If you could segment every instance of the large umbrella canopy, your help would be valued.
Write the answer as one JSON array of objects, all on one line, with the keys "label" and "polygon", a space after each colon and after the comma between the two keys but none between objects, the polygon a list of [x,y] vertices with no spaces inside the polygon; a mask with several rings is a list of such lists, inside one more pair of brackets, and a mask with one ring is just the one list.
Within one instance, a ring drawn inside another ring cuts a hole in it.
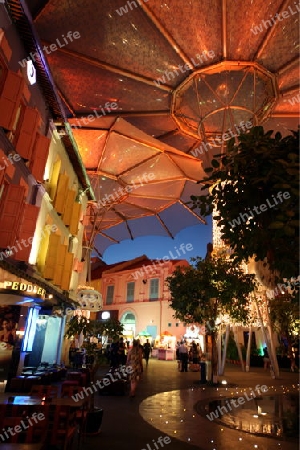
[{"label": "large umbrella canopy", "polygon": [[88,134],[86,130],[75,129],[74,134],[83,161],[88,171],[97,201],[89,204],[85,225],[86,243],[91,248],[97,233],[96,247],[100,254],[112,243],[125,239],[132,239],[138,236],[157,234],[173,237],[183,228],[205,222],[202,218],[193,212],[187,205],[192,194],[200,191],[196,181],[203,179],[204,174],[201,161],[156,140],[118,117],[109,130],[99,131],[96,139],[94,130],[90,130],[92,140],[95,145],[87,145],[86,141]]},{"label": "large umbrella canopy", "polygon": [[[89,157],[84,159],[88,170],[98,168],[92,151],[106,136],[116,117],[121,117],[152,137],[177,149],[197,156],[208,166],[217,147],[196,151],[202,143],[240,125],[242,121],[265,125],[266,129],[272,129],[286,134],[297,128],[299,113],[299,15],[294,0],[253,0],[246,2],[215,0],[191,1],[173,0],[130,1],[118,0],[95,0],[71,2],[67,0],[5,0],[12,18],[21,32],[28,55],[46,46],[43,60],[36,59],[35,64],[57,127],[64,129],[66,118],[72,126],[77,126],[76,139],[81,149],[89,147]],[[126,225],[132,220],[128,214],[127,221],[113,226],[122,228],[129,238],[134,226],[128,231]],[[106,232],[109,228],[110,216],[106,215],[100,228]],[[177,210],[171,225],[182,219]],[[49,51],[50,45],[55,43],[56,51]],[[116,239],[124,238],[120,231]],[[143,202],[140,213],[146,210]],[[162,217],[161,210],[156,212]],[[56,87],[52,87],[52,78]]]},{"label": "large umbrella canopy", "polygon": [[[227,117],[222,116],[222,106],[227,115],[231,111],[228,107],[234,105],[232,121],[237,124],[235,113],[251,106],[255,98],[259,102],[269,98],[269,90],[264,85],[270,81],[269,74],[277,79],[273,105],[265,116],[258,113],[258,123],[265,121],[267,129],[273,129],[284,132],[297,127],[299,112],[299,14],[294,0],[252,0],[248,2],[213,0],[153,0],[149,1],[95,0],[71,2],[67,0],[26,0],[42,45],[58,44],[56,51],[48,51],[45,55],[67,115],[75,123],[82,122],[82,128],[86,127],[87,118],[97,112],[97,119],[89,125],[95,129],[107,129],[112,116],[120,116],[147,133],[189,154],[203,140],[202,131],[210,133],[215,131],[215,119],[219,128],[226,124]],[[181,114],[182,119],[199,124],[199,118],[207,117],[201,124],[199,137],[186,132],[188,127],[180,125],[177,112]],[[248,69],[236,70],[246,62],[259,65],[263,71],[262,78],[255,70],[255,81]],[[16,19],[20,21],[20,12],[15,5],[26,3],[20,0],[7,0]],[[193,90],[184,83],[194,74]],[[117,103],[117,109],[107,110],[107,102]],[[76,38],[66,38],[68,31],[77,32]],[[201,157],[208,163],[211,155],[205,152]],[[23,33],[24,39],[31,40],[29,34]],[[209,106],[217,113],[210,114]],[[242,120],[250,120],[247,114]],[[187,95],[182,96],[185,86]],[[197,111],[200,117],[194,118]]]}]

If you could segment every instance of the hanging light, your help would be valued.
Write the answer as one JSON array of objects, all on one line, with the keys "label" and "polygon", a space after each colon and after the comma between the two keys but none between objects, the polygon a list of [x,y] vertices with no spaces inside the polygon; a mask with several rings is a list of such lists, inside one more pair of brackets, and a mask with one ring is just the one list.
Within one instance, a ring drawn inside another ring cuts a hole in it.
[{"label": "hanging light", "polygon": [[[245,132],[253,126],[260,124],[268,117],[278,97],[279,92],[275,75],[270,72],[260,65],[254,62],[230,61],[225,61],[214,65],[205,67],[194,72],[176,88],[173,94],[171,112],[173,118],[184,133],[209,143],[215,147],[224,146],[224,141]],[[245,127],[246,122],[250,125]]]},{"label": "hanging light", "polygon": [[78,291],[77,296],[77,301],[79,304],[78,309],[87,310],[94,312],[103,310],[103,305],[102,294],[97,291],[93,289],[82,289]]}]

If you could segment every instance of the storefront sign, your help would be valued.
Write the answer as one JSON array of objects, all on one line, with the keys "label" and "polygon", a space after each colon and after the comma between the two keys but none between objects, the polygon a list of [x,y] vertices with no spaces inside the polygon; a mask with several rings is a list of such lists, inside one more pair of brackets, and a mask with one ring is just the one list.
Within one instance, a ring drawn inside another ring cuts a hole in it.
[{"label": "storefront sign", "polygon": [[34,85],[36,82],[36,70],[31,59],[30,59],[26,61],[26,73],[28,81],[30,85]]},{"label": "storefront sign", "polygon": [[46,295],[46,290],[36,285],[30,284],[31,283],[26,283],[15,281],[4,281],[4,288],[7,289],[18,291],[39,295],[43,297]]}]

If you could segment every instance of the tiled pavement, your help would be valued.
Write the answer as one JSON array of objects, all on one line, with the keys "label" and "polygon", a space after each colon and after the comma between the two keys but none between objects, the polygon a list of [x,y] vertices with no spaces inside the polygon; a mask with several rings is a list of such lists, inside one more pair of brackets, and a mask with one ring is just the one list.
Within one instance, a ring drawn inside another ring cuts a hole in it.
[{"label": "tiled pavement", "polygon": [[[208,398],[215,398],[221,395],[238,397],[258,385],[266,385],[268,389],[268,394],[281,392],[285,389],[292,391],[297,390],[297,384],[299,380],[299,374],[282,371],[279,380],[273,380],[270,375],[259,368],[254,368],[248,373],[242,373],[238,366],[227,366],[225,375],[221,379],[225,378],[229,385],[237,385],[236,389],[201,386],[197,383],[200,377],[199,372],[181,373],[177,371],[177,363],[172,361],[164,361],[150,360],[148,368],[144,372],[143,379],[138,386],[136,398],[131,399],[127,396],[113,396],[95,395],[95,406],[103,408],[104,413],[101,431],[98,435],[86,437],[83,449],[94,449],[113,450],[117,449],[132,450],[158,450],[164,447],[170,450],[236,450],[240,448],[244,450],[273,450],[277,449],[290,450],[298,449],[298,442],[291,442],[255,436],[250,434],[231,429],[197,414],[194,407],[198,400]],[[171,442],[165,441],[160,444],[157,439],[161,437],[170,436]],[[96,377],[100,379],[105,372],[105,368],[101,368]]]}]

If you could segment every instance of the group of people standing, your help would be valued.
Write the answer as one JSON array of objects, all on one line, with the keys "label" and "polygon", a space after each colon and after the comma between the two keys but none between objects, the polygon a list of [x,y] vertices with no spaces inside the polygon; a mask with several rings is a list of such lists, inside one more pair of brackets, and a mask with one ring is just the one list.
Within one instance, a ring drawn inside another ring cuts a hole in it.
[{"label": "group of people standing", "polygon": [[193,364],[199,364],[203,356],[203,352],[199,343],[195,344],[194,340],[189,348],[184,340],[180,345],[177,346],[176,353],[176,357],[179,362],[179,368],[181,372],[187,372],[188,370],[188,364],[189,362]]},{"label": "group of people standing", "polygon": [[145,359],[147,367],[151,351],[151,345],[148,339],[144,345],[141,344],[139,339],[133,340],[132,347],[125,345],[123,338],[120,338],[119,340],[112,343],[110,348],[109,357],[112,370],[113,369],[117,369],[121,365],[126,365],[131,367],[130,377],[130,397],[134,397],[136,391],[137,385],[140,379],[143,372],[143,358]]}]

